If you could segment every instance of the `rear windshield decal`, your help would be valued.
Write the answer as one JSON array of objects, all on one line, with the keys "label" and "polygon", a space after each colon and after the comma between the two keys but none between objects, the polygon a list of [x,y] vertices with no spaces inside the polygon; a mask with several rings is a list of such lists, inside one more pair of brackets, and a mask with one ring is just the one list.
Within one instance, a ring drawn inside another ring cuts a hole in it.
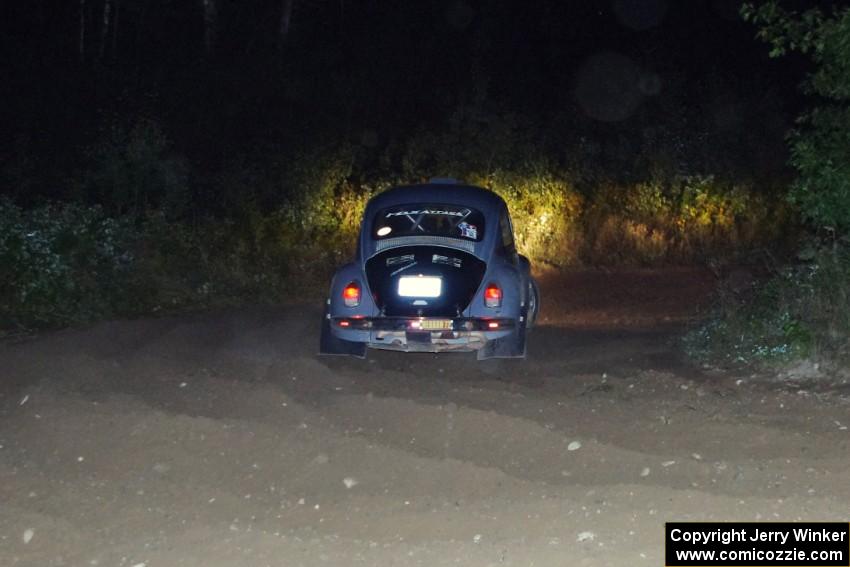
[{"label": "rear windshield decal", "polygon": [[477,226],[473,225],[466,222],[461,222],[458,226],[461,236],[472,239],[477,239]]},{"label": "rear windshield decal", "polygon": [[462,261],[460,258],[450,257],[438,254],[432,254],[432,263],[452,266],[456,268],[462,268]]},{"label": "rear windshield decal", "polygon": [[433,203],[401,205],[380,210],[374,218],[372,233],[376,239],[392,238],[407,236],[436,236],[449,237],[464,240],[481,241],[484,225],[484,217],[481,212],[464,206]]},{"label": "rear windshield decal", "polygon": [[388,212],[385,218],[388,218],[398,216],[427,215],[461,216],[462,217],[466,216],[463,211],[436,210],[434,209],[425,209],[421,210],[400,211],[392,212]]}]

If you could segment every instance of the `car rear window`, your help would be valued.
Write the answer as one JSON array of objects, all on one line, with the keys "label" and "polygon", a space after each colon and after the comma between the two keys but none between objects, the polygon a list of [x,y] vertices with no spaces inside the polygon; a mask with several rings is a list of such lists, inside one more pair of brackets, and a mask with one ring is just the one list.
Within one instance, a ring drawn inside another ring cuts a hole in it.
[{"label": "car rear window", "polygon": [[483,236],[484,224],[483,214],[474,209],[455,205],[433,204],[414,204],[391,207],[382,210],[376,215],[372,229],[372,236],[377,240],[405,236],[441,236],[473,241],[480,241]]}]

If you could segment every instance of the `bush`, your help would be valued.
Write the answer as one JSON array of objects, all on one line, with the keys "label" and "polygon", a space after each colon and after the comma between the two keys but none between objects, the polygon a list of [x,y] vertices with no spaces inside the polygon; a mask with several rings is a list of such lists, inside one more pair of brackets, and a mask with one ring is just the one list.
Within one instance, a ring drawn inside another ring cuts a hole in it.
[{"label": "bush", "polygon": [[847,159],[850,149],[850,24],[850,8],[839,9],[828,16],[816,7],[801,14],[785,11],[774,0],[758,6],[746,5],[741,9],[744,17],[760,25],[758,36],[772,45],[771,55],[777,57],[796,50],[811,58],[815,68],[804,84],[804,91],[815,96],[813,106],[798,119],[798,127],[790,133],[791,163],[799,173],[789,192],[789,200],[797,206],[815,234],[827,235],[830,239],[813,238],[813,245],[804,247],[800,254],[808,263],[780,269],[756,294],[743,298],[721,293],[719,306],[713,317],[686,338],[686,348],[696,357],[740,363],[783,362],[812,355],[847,360],[850,330],[850,257],[846,237],[850,224],[850,166]]},{"label": "bush", "polygon": [[[276,302],[293,297],[320,297],[334,268],[353,256],[363,210],[370,197],[392,185],[423,181],[433,176],[453,176],[491,190],[505,199],[512,213],[519,248],[538,268],[620,264],[651,265],[733,261],[742,250],[771,245],[791,222],[787,205],[777,205],[752,185],[721,180],[709,175],[676,176],[662,166],[648,179],[617,183],[582,161],[555,161],[539,126],[517,115],[488,111],[483,103],[458,109],[443,129],[420,131],[378,154],[344,143],[311,146],[294,155],[262,154],[230,157],[221,167],[193,179],[197,205],[188,213],[189,180],[187,163],[172,152],[170,143],[155,122],[142,120],[128,130],[116,127],[93,148],[89,169],[79,183],[86,197],[103,205],[55,204],[24,210],[4,200],[0,218],[2,325],[54,325],[110,317],[246,302]],[[579,168],[592,168],[591,176]]]},{"label": "bush", "polygon": [[[567,266],[581,263],[595,265],[629,264],[634,265],[681,264],[712,261],[734,261],[741,253],[757,247],[771,246],[793,222],[790,207],[771,198],[767,191],[746,183],[721,180],[711,175],[675,175],[662,168],[649,168],[657,172],[647,180],[626,183],[612,181],[595,172],[589,179],[585,170],[594,170],[593,164],[569,161],[574,170],[569,171],[548,159],[542,143],[529,134],[540,131],[521,118],[510,114],[495,115],[476,107],[462,107],[455,113],[447,128],[440,134],[423,130],[411,138],[399,160],[407,181],[427,178],[434,174],[449,175],[493,190],[504,198],[513,214],[519,248],[537,264]],[[583,191],[577,190],[574,180],[581,180]]]},{"label": "bush", "polygon": [[153,311],[255,302],[277,302],[286,288],[289,272],[289,243],[275,238],[274,217],[244,216],[237,220],[204,219],[192,225],[170,221],[163,214],[155,213],[146,217],[141,226],[142,238],[134,273],[136,285],[144,299],[143,304]]},{"label": "bush", "polygon": [[847,158],[850,153],[850,54],[850,8],[837,9],[829,16],[817,7],[800,14],[784,10],[774,0],[757,7],[746,4],[742,9],[743,16],[761,26],[757,36],[771,44],[771,56],[779,57],[796,50],[809,57],[814,64],[814,69],[804,84],[804,92],[814,96],[812,107],[798,118],[798,127],[790,134],[791,162],[799,174],[791,189],[790,198],[800,209],[805,218],[816,228],[846,234],[850,227],[850,162]]},{"label": "bush", "polygon": [[157,123],[149,120],[140,120],[129,131],[115,124],[90,151],[91,167],[82,180],[82,189],[87,198],[103,205],[113,215],[140,215],[150,210],[161,210],[174,219],[185,213],[190,197],[187,181],[188,167],[183,159],[172,154],[169,141]]},{"label": "bush", "polygon": [[539,170],[519,173],[506,171],[495,171],[485,178],[468,177],[469,182],[492,190],[505,200],[510,210],[515,229],[518,248],[536,263],[558,267],[573,265],[578,259],[578,243],[580,236],[579,222],[583,199],[565,180],[541,167]]},{"label": "bush", "polygon": [[712,317],[685,337],[684,344],[688,353],[700,360],[738,364],[765,364],[782,363],[805,357],[814,356],[847,360],[850,334],[850,251],[845,247],[819,253],[811,262],[783,268],[761,287],[741,298],[725,290]]},{"label": "bush", "polygon": [[98,206],[89,207],[76,204],[51,204],[25,211],[7,200],[0,200],[0,329],[61,326],[107,318],[134,316],[154,312],[252,302],[278,302],[285,298],[284,291],[291,292],[289,275],[296,249],[290,241],[278,237],[292,230],[279,216],[258,216],[236,220],[205,219],[192,225],[171,220],[161,213],[151,213],[139,219],[128,217],[111,218]]},{"label": "bush", "polygon": [[7,200],[0,200],[0,309],[2,326],[21,326],[89,321],[109,315],[128,300],[127,287],[134,258],[133,247],[137,235],[129,222],[107,217],[100,207],[87,207],[71,204],[51,204],[29,211],[23,211]]},{"label": "bush", "polygon": [[791,162],[800,174],[797,180],[792,186],[790,197],[806,218],[815,226],[829,232],[844,235],[850,231],[850,161],[847,157],[850,153],[850,107],[842,107],[835,105],[822,105],[805,115],[801,120],[801,128],[792,135]]},{"label": "bush", "polygon": [[768,196],[747,185],[720,182],[712,176],[692,176],[638,183],[631,186],[605,185],[592,194],[582,218],[583,242],[580,259],[589,264],[610,264],[643,265],[733,262],[743,253],[764,246],[776,246],[783,232],[792,223],[791,212],[788,206],[772,204]]}]

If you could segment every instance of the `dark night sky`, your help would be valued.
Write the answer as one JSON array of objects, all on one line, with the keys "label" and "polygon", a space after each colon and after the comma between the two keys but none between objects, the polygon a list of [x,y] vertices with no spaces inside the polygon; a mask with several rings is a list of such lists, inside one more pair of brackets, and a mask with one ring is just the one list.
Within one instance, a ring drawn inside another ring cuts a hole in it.
[{"label": "dark night sky", "polygon": [[[559,108],[571,102],[577,74],[586,60],[596,54],[614,52],[627,56],[641,71],[661,79],[658,88],[682,81],[699,85],[712,71],[728,77],[730,81],[763,88],[792,86],[800,78],[786,65],[767,62],[765,47],[753,40],[754,28],[737,17],[738,0],[619,0],[594,2],[565,0],[402,2],[305,0],[297,4],[283,66],[297,66],[306,83],[311,75],[343,75],[371,94],[377,89],[422,109],[469,91],[470,83],[485,73],[492,93],[520,111]],[[124,0],[116,63],[151,80],[199,63],[202,25],[197,2],[189,0]],[[42,69],[66,73],[75,60],[78,25],[77,3],[67,3],[58,11],[43,1],[7,2],[2,48],[13,75],[25,78]],[[271,83],[279,62],[274,50],[277,2],[220,0],[216,58],[219,68],[232,73],[254,71]],[[99,18],[98,0],[88,0],[93,19]],[[97,21],[90,22],[90,42],[98,40]]]},{"label": "dark night sky", "polygon": [[800,59],[769,60],[766,46],[754,39],[755,29],[738,17],[738,0],[617,0],[603,1],[537,0],[522,2],[502,0],[410,2],[379,0],[296,0],[290,34],[279,49],[280,0],[220,0],[213,53],[203,52],[203,20],[198,0],[118,0],[120,31],[101,48],[99,23],[104,0],[89,0],[85,63],[78,55],[79,13],[76,1],[57,8],[46,0],[5,2],[0,16],[3,75],[2,146],[7,162],[19,147],[76,158],[65,146],[86,146],[110,117],[154,116],[164,123],[179,149],[194,159],[212,161],[235,149],[268,144],[288,147],[314,135],[359,140],[363,131],[375,132],[382,144],[420,126],[439,127],[458,106],[484,100],[495,112],[520,114],[561,129],[610,135],[681,121],[724,132],[763,136],[770,155],[783,146],[782,135],[801,104],[796,89],[806,67]]}]

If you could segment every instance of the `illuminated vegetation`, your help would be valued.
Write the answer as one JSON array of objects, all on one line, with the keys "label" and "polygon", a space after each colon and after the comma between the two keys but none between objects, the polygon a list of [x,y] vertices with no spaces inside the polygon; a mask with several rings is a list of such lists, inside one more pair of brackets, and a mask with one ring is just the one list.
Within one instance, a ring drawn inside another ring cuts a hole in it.
[{"label": "illuminated vegetation", "polygon": [[[243,163],[214,181],[225,211],[186,215],[193,191],[184,161],[175,156],[158,126],[147,122],[125,134],[113,131],[91,150],[91,165],[79,178],[80,202],[22,208],[5,199],[0,208],[0,309],[3,328],[63,324],[102,318],[243,302],[271,302],[322,297],[329,272],[352,255],[363,209],[369,197],[397,183],[423,181],[435,173],[453,175],[496,192],[506,199],[513,214],[520,249],[531,258],[538,270],[593,265],[656,265],[731,262],[753,249],[775,245],[792,224],[788,205],[771,203],[767,189],[706,176],[657,177],[630,183],[612,180],[580,184],[576,173],[545,159],[541,150],[521,136],[508,125],[500,137],[465,133],[453,140],[425,133],[414,136],[396,158],[386,157],[387,168],[366,169],[355,148],[346,145],[322,147],[295,156],[260,173]],[[446,152],[449,142],[463,151]],[[104,205],[85,205],[93,199]],[[393,177],[383,171],[401,171]]]},{"label": "illuminated vegetation", "polygon": [[799,118],[796,129],[790,134],[791,163],[798,173],[787,198],[797,207],[806,223],[809,233],[794,265],[774,269],[772,278],[759,289],[743,295],[724,294],[714,317],[687,337],[686,346],[695,355],[707,360],[743,363],[785,361],[810,356],[847,362],[850,357],[850,160],[850,54],[850,9],[844,8],[828,14],[816,8],[800,14],[786,11],[776,2],[767,2],[757,7],[747,4],[742,11],[745,17],[759,25],[758,36],[769,43],[775,58],[796,50],[810,58],[815,67],[802,86],[805,93],[812,95],[810,108]]},{"label": "illuminated vegetation", "polygon": [[[330,269],[351,255],[365,201],[390,186],[446,175],[487,187],[505,197],[514,215],[520,248],[540,270],[607,265],[723,264],[749,259],[750,250],[783,248],[795,235],[792,206],[810,218],[816,210],[835,212],[841,207],[809,207],[802,188],[792,205],[782,200],[788,181],[783,140],[795,77],[767,61],[742,24],[725,18],[713,4],[666,3],[656,31],[636,31],[593,3],[548,1],[518,18],[515,3],[480,3],[460,20],[438,3],[426,8],[411,2],[343,4],[322,2],[208,2],[176,1],[148,11],[146,2],[101,1],[70,3],[59,11],[40,10],[41,3],[12,2],[3,61],[9,101],[0,110],[5,130],[0,153],[0,188],[6,197],[0,222],[0,325],[30,327],[232,303],[318,298],[324,293]],[[824,154],[820,137],[794,154],[814,170],[843,174],[845,166],[824,170],[814,158]],[[617,52],[598,53],[604,44]]]}]

